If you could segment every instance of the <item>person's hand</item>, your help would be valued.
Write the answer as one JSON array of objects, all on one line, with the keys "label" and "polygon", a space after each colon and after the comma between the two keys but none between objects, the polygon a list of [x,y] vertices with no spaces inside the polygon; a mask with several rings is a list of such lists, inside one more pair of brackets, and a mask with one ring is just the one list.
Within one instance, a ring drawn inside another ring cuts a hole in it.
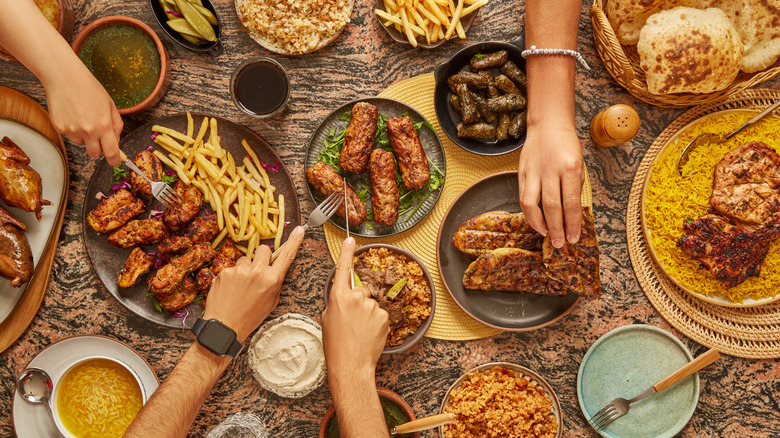
[{"label": "person's hand", "polygon": [[234,267],[223,269],[214,281],[209,294],[204,319],[216,318],[224,324],[236,331],[238,340],[242,342],[270,313],[278,303],[284,278],[296,255],[304,235],[303,227],[298,226],[292,232],[273,265],[269,265],[271,251],[268,246],[262,245],[257,248],[253,262],[245,257],[240,258]]},{"label": "person's hand", "polygon": [[[559,248],[564,245],[564,238],[573,244],[579,240],[582,214],[581,199],[582,184],[584,180],[582,151],[580,143],[573,126],[569,129],[560,127],[545,129],[540,127],[535,129],[529,126],[526,141],[519,158],[518,175],[520,204],[523,212],[530,225],[541,234],[549,237],[554,247]],[[540,199],[543,210],[539,208]]]},{"label": "person's hand", "polygon": [[356,242],[351,236],[343,244],[339,258],[334,279],[326,309],[323,313],[323,340],[328,373],[342,376],[352,374],[369,376],[373,379],[377,362],[384,348],[389,331],[389,318],[387,312],[379,307],[378,303],[370,297],[370,291],[364,287],[351,288],[349,279]]},{"label": "person's hand", "polygon": [[75,55],[75,60],[69,67],[67,72],[60,72],[54,79],[43,83],[46,93],[50,118],[55,129],[62,134],[67,134],[74,144],[85,144],[87,154],[94,158],[104,155],[109,165],[113,166],[120,165],[119,140],[123,125],[122,119],[112,99],[103,87]]}]

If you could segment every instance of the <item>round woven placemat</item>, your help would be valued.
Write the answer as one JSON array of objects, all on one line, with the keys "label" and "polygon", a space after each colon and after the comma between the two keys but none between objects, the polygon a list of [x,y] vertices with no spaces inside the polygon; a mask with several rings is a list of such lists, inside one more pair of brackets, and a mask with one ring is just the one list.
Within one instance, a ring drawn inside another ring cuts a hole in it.
[{"label": "round woven placemat", "polygon": [[720,102],[694,107],[678,117],[657,137],[646,153],[635,175],[630,194],[627,212],[627,238],[630,258],[639,283],[653,306],[667,321],[686,336],[707,347],[716,348],[721,352],[744,358],[757,359],[780,357],[780,303],[748,308],[723,307],[700,300],[675,285],[654,262],[650,254],[642,227],[640,210],[644,182],[654,160],[668,141],[687,124],[705,115],[718,111],[741,108],[763,109],[780,98],[780,90],[756,89],[740,92]]},{"label": "round woven placemat", "polygon": [[[408,79],[393,85],[378,95],[401,101],[414,108],[433,124],[444,146],[447,172],[444,187],[438,202],[430,214],[413,228],[400,234],[380,239],[373,239],[356,237],[357,246],[379,242],[394,245],[410,251],[419,257],[432,275],[436,291],[436,307],[434,318],[426,336],[446,340],[470,340],[494,335],[502,331],[484,325],[473,319],[460,309],[447,292],[442,282],[437,268],[436,253],[438,231],[444,215],[452,202],[472,183],[486,176],[503,171],[517,170],[519,151],[496,157],[488,157],[472,154],[460,148],[449,140],[443,132],[436,117],[433,100],[435,82],[433,72]],[[346,233],[328,222],[324,226],[327,244],[334,263],[337,258]],[[586,173],[582,201],[583,205],[591,205],[591,187]]]}]

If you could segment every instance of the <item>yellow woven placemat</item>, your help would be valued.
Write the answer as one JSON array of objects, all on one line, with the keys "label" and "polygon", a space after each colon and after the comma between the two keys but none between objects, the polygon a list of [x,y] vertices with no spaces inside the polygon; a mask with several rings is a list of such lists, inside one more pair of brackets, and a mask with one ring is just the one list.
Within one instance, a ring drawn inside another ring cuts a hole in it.
[{"label": "yellow woven placemat", "polygon": [[756,359],[780,357],[780,302],[752,308],[737,308],[720,306],[703,301],[686,292],[674,284],[655,263],[650,254],[641,224],[641,202],[644,182],[653,162],[666,143],[684,126],[702,116],[718,111],[740,108],[764,109],[780,97],[780,90],[756,89],[738,93],[720,102],[692,108],[675,119],[656,139],[647,152],[638,169],[631,188],[627,212],[627,236],[630,258],[638,280],[647,297],[659,313],[672,325],[686,336],[701,344],[735,356]]},{"label": "yellow woven placemat", "polygon": [[[434,209],[419,223],[411,229],[397,235],[380,239],[355,237],[358,245],[380,242],[395,245],[413,253],[421,259],[433,277],[436,296],[436,307],[433,321],[425,336],[447,340],[468,340],[481,338],[500,333],[500,330],[489,327],[473,319],[461,310],[446,291],[438,272],[436,255],[437,237],[440,224],[451,203],[472,183],[486,176],[503,171],[517,170],[519,151],[496,157],[488,157],[472,154],[460,148],[450,141],[443,132],[436,117],[433,99],[435,83],[433,72],[408,79],[393,85],[378,95],[398,100],[414,108],[433,124],[443,144],[446,158],[446,176],[444,188]],[[342,243],[347,235],[328,221],[324,227],[327,244],[333,260],[337,259]],[[591,190],[587,174],[583,192],[583,205],[591,205]]]}]

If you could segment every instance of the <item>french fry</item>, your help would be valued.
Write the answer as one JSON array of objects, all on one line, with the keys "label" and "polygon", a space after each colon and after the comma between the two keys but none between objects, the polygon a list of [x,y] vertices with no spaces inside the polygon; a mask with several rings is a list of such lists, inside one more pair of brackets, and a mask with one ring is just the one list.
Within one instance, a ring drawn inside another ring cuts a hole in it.
[{"label": "french fry", "polygon": [[[458,23],[460,23],[460,13],[463,7],[463,0],[458,0],[457,8],[452,12],[453,20],[451,21],[446,33],[445,34],[445,38],[448,39],[451,37]],[[450,0],[450,6],[452,6],[452,0]]]},{"label": "french fry", "polygon": [[279,248],[284,228],[285,215],[284,202],[284,195],[279,194],[279,206],[280,212],[278,220],[277,235],[276,233],[274,244],[274,248]]},{"label": "french fry", "polygon": [[224,219],[222,206],[221,199],[217,190],[212,184],[208,183],[208,186],[212,194],[212,207],[217,215],[217,220],[219,229],[224,229]]},{"label": "french fry", "polygon": [[152,130],[158,132],[162,134],[166,134],[170,136],[183,142],[192,144],[196,141],[190,137],[175,130],[165,127],[157,125],[152,126]]},{"label": "french fry", "polygon": [[188,111],[186,111],[187,121],[187,128],[186,133],[187,137],[192,137],[194,128],[194,122],[191,113]]},{"label": "french fry", "polygon": [[254,234],[249,240],[247,247],[247,251],[246,254],[249,259],[253,259],[253,257],[256,247],[257,249],[259,239],[257,234]]},{"label": "french fry", "polygon": [[223,228],[221,232],[218,234],[214,240],[211,245],[212,249],[216,249],[220,242],[227,236],[228,232],[228,228]]},{"label": "french fry", "polygon": [[[376,9],[375,12],[378,16],[386,20],[390,23],[398,24],[402,24],[402,21],[396,17],[385,12],[380,9]],[[389,24],[385,24],[386,26]]]},{"label": "french fry", "polygon": [[250,157],[252,158],[253,162],[258,164],[259,166],[260,161],[259,159],[248,143],[245,139],[242,139],[242,145]]},{"label": "french fry", "polygon": [[208,130],[209,122],[208,123],[209,118],[208,117],[204,117],[204,118],[199,129],[199,131],[194,143],[197,143],[202,142],[207,130]]},{"label": "french fry", "polygon": [[154,142],[169,151],[174,153],[178,155],[182,154],[185,148],[180,144],[165,134],[155,136]]}]

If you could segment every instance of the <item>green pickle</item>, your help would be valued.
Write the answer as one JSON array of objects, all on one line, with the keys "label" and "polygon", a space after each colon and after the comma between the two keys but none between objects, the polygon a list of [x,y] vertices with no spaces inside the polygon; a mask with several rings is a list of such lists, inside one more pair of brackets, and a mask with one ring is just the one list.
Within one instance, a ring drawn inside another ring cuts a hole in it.
[{"label": "green pickle", "polygon": [[191,25],[194,30],[202,36],[205,40],[213,42],[217,40],[216,35],[213,28],[207,19],[201,14],[198,11],[193,5],[186,0],[176,0],[176,3],[185,20]]}]

